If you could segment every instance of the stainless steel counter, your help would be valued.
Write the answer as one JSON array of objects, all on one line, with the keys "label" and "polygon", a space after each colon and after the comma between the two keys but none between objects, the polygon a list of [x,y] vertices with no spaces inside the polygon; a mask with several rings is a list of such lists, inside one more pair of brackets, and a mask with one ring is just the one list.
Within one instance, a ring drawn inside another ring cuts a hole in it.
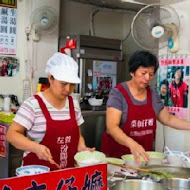
[{"label": "stainless steel counter", "polygon": [[107,111],[96,111],[90,110],[92,111],[89,110],[85,110],[87,111],[82,111],[82,113],[83,117],[90,116],[105,116],[106,112]]}]

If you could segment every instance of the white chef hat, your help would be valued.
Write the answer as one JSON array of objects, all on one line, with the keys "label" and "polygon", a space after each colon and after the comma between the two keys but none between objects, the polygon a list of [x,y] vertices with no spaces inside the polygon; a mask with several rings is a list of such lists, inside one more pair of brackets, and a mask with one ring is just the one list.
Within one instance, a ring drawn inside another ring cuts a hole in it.
[{"label": "white chef hat", "polygon": [[71,57],[65,54],[58,52],[57,52],[47,61],[47,65],[45,71],[47,74],[51,74],[56,80],[62,81],[70,83],[80,83],[81,81],[79,77],[78,76],[78,65],[76,61]]}]

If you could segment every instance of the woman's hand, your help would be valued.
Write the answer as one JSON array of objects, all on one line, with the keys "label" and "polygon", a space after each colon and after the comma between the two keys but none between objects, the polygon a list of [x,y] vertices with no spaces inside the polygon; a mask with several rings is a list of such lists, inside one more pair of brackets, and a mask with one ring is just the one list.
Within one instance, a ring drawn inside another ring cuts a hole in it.
[{"label": "woman's hand", "polygon": [[88,151],[93,152],[95,149],[95,147],[91,148],[86,146],[84,143],[80,143],[79,145],[78,143],[78,152],[84,151]]},{"label": "woman's hand", "polygon": [[52,159],[52,156],[50,151],[49,148],[46,147],[46,146],[39,144],[37,144],[33,152],[37,155],[38,159],[43,160],[44,160],[48,161]]},{"label": "woman's hand", "polygon": [[130,147],[130,150],[134,157],[135,163],[140,164],[141,164],[141,156],[144,158],[145,162],[148,162],[150,158],[149,157],[149,156],[141,145],[139,145],[136,141],[132,141],[134,142],[130,145],[129,149]]}]

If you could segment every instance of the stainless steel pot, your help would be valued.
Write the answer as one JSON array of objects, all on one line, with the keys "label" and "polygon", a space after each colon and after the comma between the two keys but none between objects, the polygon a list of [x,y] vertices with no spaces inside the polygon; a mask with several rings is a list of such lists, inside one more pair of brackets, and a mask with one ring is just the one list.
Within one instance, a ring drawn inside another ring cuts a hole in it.
[{"label": "stainless steel pot", "polygon": [[190,168],[184,168],[169,166],[164,166],[154,165],[156,166],[152,166],[146,167],[146,168],[158,171],[165,172],[171,175],[173,177],[171,178],[164,178],[159,180],[159,179],[156,180],[163,184],[167,190],[190,190]]},{"label": "stainless steel pot", "polygon": [[116,181],[112,183],[109,184],[109,190],[149,190],[147,189],[154,190],[164,190],[166,189],[163,184],[158,183],[150,181],[142,180],[137,180],[133,179],[135,180],[122,180]]},{"label": "stainless steel pot", "polygon": [[170,178],[172,179],[164,179],[160,181],[165,187],[167,187],[168,190],[190,190],[190,179],[174,178]]}]

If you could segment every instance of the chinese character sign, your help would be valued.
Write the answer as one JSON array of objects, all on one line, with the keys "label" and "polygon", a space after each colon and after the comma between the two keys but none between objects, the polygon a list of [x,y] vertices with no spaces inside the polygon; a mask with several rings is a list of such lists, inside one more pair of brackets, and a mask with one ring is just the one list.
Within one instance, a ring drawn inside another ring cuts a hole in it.
[{"label": "chinese character sign", "polygon": [[23,189],[28,190],[107,190],[107,164],[99,164],[101,165],[87,166],[89,167],[73,168],[55,171],[42,174],[28,176],[18,177],[9,178],[0,180],[0,189],[3,190]]},{"label": "chinese character sign", "polygon": [[8,54],[15,55],[16,53],[16,33],[17,15],[17,9],[15,8],[4,7],[0,7],[0,54]]},{"label": "chinese character sign", "polygon": [[178,58],[174,57],[176,58],[165,58],[159,59],[158,81],[158,87],[157,89],[160,95],[160,97],[163,102],[165,106],[167,106],[168,110],[171,114],[176,115],[182,118],[187,119],[188,94],[188,86],[190,70],[190,58],[188,57],[182,57]]}]

